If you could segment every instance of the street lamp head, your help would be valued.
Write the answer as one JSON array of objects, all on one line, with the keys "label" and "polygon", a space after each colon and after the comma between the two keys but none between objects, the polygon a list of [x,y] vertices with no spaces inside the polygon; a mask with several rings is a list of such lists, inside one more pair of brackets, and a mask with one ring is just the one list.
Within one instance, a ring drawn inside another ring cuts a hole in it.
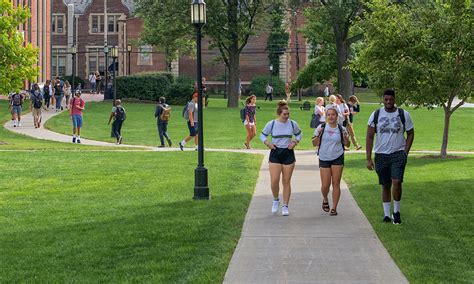
[{"label": "street lamp head", "polygon": [[269,68],[270,71],[273,71],[273,65],[270,65]]},{"label": "street lamp head", "polygon": [[194,0],[191,4],[191,20],[192,24],[199,25],[205,24],[206,22],[206,3],[202,0]]},{"label": "street lamp head", "polygon": [[69,49],[69,53],[73,55],[75,55],[77,53],[77,49],[75,45],[72,45]]},{"label": "street lamp head", "polygon": [[119,47],[115,46],[111,48],[111,54],[112,58],[118,58],[118,48]]},{"label": "street lamp head", "polygon": [[127,52],[131,53],[130,52],[132,51],[132,46],[131,45],[127,45]]},{"label": "street lamp head", "polygon": [[109,51],[109,47],[108,46],[104,46],[103,51],[105,52],[103,53],[108,53]]}]

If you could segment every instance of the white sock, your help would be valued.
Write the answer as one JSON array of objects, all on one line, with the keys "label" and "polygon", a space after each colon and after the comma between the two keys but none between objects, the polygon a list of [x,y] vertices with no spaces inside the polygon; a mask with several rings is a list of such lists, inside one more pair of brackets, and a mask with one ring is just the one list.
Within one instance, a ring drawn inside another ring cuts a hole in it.
[{"label": "white sock", "polygon": [[73,138],[76,138],[76,136],[77,135],[73,134]]},{"label": "white sock", "polygon": [[182,140],[181,143],[181,145],[185,146],[186,145],[186,141],[184,140]]},{"label": "white sock", "polygon": [[80,140],[80,135],[79,136],[78,134],[77,139]]},{"label": "white sock", "polygon": [[394,208],[393,212],[395,213],[399,212],[400,206],[400,201],[395,201],[394,199]]},{"label": "white sock", "polygon": [[384,214],[386,216],[390,217],[391,202],[383,202]]}]

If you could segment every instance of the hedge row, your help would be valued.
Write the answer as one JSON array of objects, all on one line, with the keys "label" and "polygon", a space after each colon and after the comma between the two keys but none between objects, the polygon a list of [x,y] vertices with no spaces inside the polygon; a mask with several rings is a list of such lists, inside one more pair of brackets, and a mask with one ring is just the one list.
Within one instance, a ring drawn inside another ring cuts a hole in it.
[{"label": "hedge row", "polygon": [[268,83],[272,83],[271,84],[273,88],[273,95],[276,96],[284,96],[285,94],[285,84],[279,77],[275,76],[270,77],[265,75],[261,75],[253,78],[249,87],[250,93],[255,95],[258,97],[265,97],[266,95],[266,87]]}]

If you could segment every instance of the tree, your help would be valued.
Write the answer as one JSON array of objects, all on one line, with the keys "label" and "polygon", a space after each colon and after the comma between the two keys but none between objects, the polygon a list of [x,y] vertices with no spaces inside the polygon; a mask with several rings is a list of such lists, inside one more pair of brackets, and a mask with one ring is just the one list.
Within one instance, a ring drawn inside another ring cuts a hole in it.
[{"label": "tree", "polygon": [[[371,13],[365,20],[364,27],[367,40],[367,48],[363,50],[354,65],[369,74],[371,85],[378,89],[393,88],[397,91],[397,99],[399,103],[405,102],[420,107],[432,108],[436,106],[442,106],[444,111],[444,129],[440,155],[446,157],[447,151],[449,127],[451,115],[472,95],[473,81],[473,59],[474,44],[472,38],[472,32],[473,26],[471,1],[457,0],[418,2],[413,2],[409,5],[400,1],[387,5],[386,1],[378,0],[370,5]],[[460,99],[460,103],[454,103],[456,96]]]},{"label": "tree", "polygon": [[[364,12],[366,7],[362,0],[344,1],[319,0],[314,2],[305,12],[308,22],[307,27],[303,30],[315,50],[313,58],[321,57],[320,62],[324,67],[335,66],[331,61],[333,59],[337,66],[338,91],[347,99],[352,93],[352,75],[348,64],[351,57],[351,45],[359,40],[363,39],[363,34],[354,28],[354,24]],[[324,70],[325,80],[328,80],[333,73],[331,68]],[[329,60],[329,62],[323,61],[321,60]],[[334,57],[330,57],[333,53]]]},{"label": "tree", "polygon": [[29,43],[24,45],[24,40],[22,34],[18,31],[18,27],[26,22],[30,16],[28,8],[17,7],[12,7],[12,2],[8,0],[0,0],[0,26],[0,94],[6,94],[12,91],[19,91],[22,87],[24,80],[33,80],[38,74],[39,68],[34,66],[37,62],[37,57],[38,51]]},{"label": "tree", "polygon": [[164,51],[167,71],[171,71],[171,62],[177,58],[179,54],[192,54],[195,40],[190,23],[189,8],[189,1],[177,0],[162,0],[158,1],[152,0],[137,0],[136,15],[143,19],[144,23],[144,29],[140,36],[140,42],[155,46],[159,50]]},{"label": "tree", "polygon": [[280,2],[272,6],[270,14],[271,22],[271,30],[267,42],[267,48],[270,65],[273,66],[272,76],[278,76],[279,72],[280,55],[284,53],[288,44],[289,35],[286,31],[284,23],[285,13],[284,6]]}]

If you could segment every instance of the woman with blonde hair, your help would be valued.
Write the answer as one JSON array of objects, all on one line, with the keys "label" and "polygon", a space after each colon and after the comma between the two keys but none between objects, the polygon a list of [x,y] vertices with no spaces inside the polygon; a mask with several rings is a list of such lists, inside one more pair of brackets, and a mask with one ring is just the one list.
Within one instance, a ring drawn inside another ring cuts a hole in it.
[{"label": "woman with blonde hair", "polygon": [[[312,140],[313,146],[318,146],[319,165],[321,181],[321,191],[323,196],[322,211],[329,212],[332,217],[338,215],[337,208],[341,193],[340,184],[342,176],[344,161],[344,148],[349,146],[349,141],[348,134],[345,128],[338,123],[338,113],[336,109],[332,107],[326,110],[327,122],[319,125],[315,130]],[[330,208],[328,197],[331,184],[333,188],[332,197],[333,205],[331,209]]]},{"label": "woman with blonde hair", "polygon": [[71,89],[71,85],[70,85],[69,81],[66,80],[63,89],[65,97],[66,105],[66,109],[70,108],[69,107],[70,98],[72,93]]},{"label": "woman with blonde hair", "polygon": [[360,112],[360,105],[357,97],[353,95],[349,97],[347,105],[348,105],[349,111],[349,118],[346,126],[348,133],[353,145],[354,145],[356,150],[360,150],[362,147],[357,141],[355,134],[355,132],[353,126],[353,116]]},{"label": "woman with blonde hair", "polygon": [[325,122],[325,115],[324,98],[322,97],[317,97],[315,101],[315,106],[314,111],[312,115],[311,125],[311,128],[315,128],[320,124]]},{"label": "woman with blonde hair", "polygon": [[256,136],[256,97],[255,95],[251,95],[246,99],[245,104],[245,116],[244,125],[247,132],[246,142],[244,142],[244,145],[246,149],[251,149],[250,141]]},{"label": "woman with blonde hair", "polygon": [[[289,118],[290,113],[288,105],[286,101],[279,101],[276,112],[278,117],[274,120],[269,121],[265,126],[260,136],[261,141],[270,149],[269,162],[269,167],[271,182],[271,188],[273,196],[272,210],[272,214],[278,213],[280,202],[279,196],[280,186],[280,176],[283,187],[283,197],[282,216],[289,216],[288,206],[291,193],[291,179],[296,161],[294,151],[295,146],[301,141],[302,137],[301,131],[297,123]],[[269,142],[268,136],[272,137]]]}]

